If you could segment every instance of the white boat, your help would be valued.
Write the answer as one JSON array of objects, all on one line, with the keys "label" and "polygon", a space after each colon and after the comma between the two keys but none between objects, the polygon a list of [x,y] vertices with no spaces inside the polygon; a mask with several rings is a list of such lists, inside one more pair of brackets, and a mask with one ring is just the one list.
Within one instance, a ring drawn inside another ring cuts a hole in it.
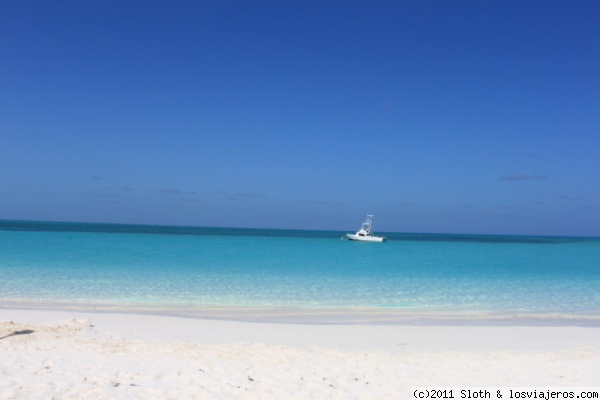
[{"label": "white boat", "polygon": [[373,219],[373,215],[368,214],[365,221],[362,224],[360,229],[354,234],[348,233],[345,237],[350,240],[356,241],[375,242],[382,242],[386,241],[386,238],[381,236],[376,236],[372,235]]}]

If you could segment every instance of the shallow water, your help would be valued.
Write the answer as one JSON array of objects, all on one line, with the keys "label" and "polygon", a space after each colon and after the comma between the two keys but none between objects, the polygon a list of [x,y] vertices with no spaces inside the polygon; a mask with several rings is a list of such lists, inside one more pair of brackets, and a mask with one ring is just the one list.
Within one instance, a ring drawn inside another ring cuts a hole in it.
[{"label": "shallow water", "polygon": [[358,243],[340,239],[344,232],[168,227],[94,224],[30,223],[2,221],[0,225],[0,304],[108,306],[130,308],[153,308],[167,310],[190,310],[211,307],[236,308],[274,308],[354,310],[358,309],[443,314],[459,313],[463,315],[487,313],[506,315],[564,314],[574,316],[600,316],[600,239],[573,238],[454,235],[389,234],[387,243]]}]

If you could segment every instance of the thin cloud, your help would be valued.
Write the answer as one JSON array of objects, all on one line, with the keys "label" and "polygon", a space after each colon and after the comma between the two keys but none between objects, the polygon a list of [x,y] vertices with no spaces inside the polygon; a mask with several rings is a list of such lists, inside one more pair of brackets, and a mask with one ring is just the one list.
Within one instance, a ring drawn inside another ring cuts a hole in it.
[{"label": "thin cloud", "polygon": [[162,189],[160,192],[164,194],[168,194],[171,195],[176,194],[180,194],[181,192],[181,190],[175,189],[165,188],[167,189]]},{"label": "thin cloud", "polygon": [[344,204],[340,202],[319,201],[300,201],[300,203],[304,204],[308,204],[324,206],[341,206]]},{"label": "thin cloud", "polygon": [[544,174],[543,175],[535,174],[509,174],[504,176],[500,177],[500,180],[507,181],[522,181],[543,180],[547,180],[548,176]]},{"label": "thin cloud", "polygon": [[198,198],[181,198],[180,201],[184,202],[195,203],[199,202],[203,202],[203,200]]},{"label": "thin cloud", "polygon": [[583,199],[583,197],[579,196],[570,196],[562,195],[564,196],[559,196],[559,199],[571,201],[582,201]]},{"label": "thin cloud", "polygon": [[266,196],[262,194],[243,192],[233,192],[217,191],[216,194],[219,195],[228,197],[228,199],[232,199],[232,200],[236,199],[245,198],[262,198],[266,197]]}]

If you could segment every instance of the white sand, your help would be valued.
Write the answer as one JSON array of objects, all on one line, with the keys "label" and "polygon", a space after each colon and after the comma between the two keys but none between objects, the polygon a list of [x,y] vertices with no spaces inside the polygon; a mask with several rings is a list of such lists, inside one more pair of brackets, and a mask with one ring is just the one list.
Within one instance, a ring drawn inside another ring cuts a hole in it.
[{"label": "white sand", "polygon": [[147,315],[34,310],[0,309],[0,399],[409,399],[412,386],[510,386],[579,387],[600,385],[600,328],[570,327],[349,325],[322,325],[237,322]]}]

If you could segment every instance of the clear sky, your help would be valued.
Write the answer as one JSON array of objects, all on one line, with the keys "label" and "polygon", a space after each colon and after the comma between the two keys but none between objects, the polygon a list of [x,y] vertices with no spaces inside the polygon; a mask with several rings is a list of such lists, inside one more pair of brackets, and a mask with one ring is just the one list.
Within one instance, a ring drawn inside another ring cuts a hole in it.
[{"label": "clear sky", "polygon": [[374,213],[378,231],[570,235],[600,236],[600,1],[569,1],[280,1],[151,1],[20,1],[3,2],[0,14],[0,219],[99,222],[238,227],[356,230],[367,212]]}]

